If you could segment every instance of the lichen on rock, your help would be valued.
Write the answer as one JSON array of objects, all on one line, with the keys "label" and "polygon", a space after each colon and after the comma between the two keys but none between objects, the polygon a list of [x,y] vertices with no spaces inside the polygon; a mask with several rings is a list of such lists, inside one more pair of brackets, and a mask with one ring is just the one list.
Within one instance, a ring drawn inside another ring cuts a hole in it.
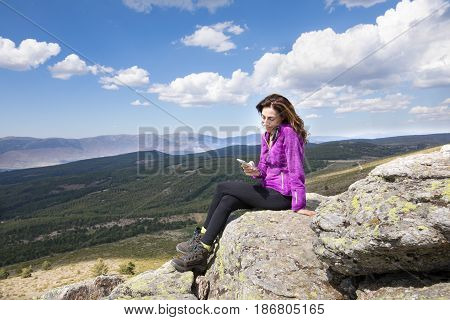
[{"label": "lichen on rock", "polygon": [[[316,254],[335,271],[347,275],[358,275],[402,271],[430,271],[450,268],[450,217],[449,200],[446,196],[450,174],[450,154],[446,151],[449,147],[445,146],[436,152],[402,157],[377,167],[370,172],[367,177],[350,185],[347,191],[323,201],[316,209],[317,214],[313,220],[312,227],[318,236],[314,249]],[[330,219],[346,223],[329,224]]]}]

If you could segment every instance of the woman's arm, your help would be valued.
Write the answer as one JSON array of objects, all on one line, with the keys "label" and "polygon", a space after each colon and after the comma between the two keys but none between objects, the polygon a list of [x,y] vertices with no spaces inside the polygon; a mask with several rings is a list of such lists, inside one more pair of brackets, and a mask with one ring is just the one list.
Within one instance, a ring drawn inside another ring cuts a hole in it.
[{"label": "woman's arm", "polygon": [[286,127],[284,143],[286,157],[292,196],[292,204],[291,206],[293,211],[297,211],[306,207],[305,178],[303,164],[304,151],[303,142],[293,128]]},{"label": "woman's arm", "polygon": [[267,166],[266,161],[266,157],[267,147],[266,143],[264,139],[264,134],[262,134],[261,137],[261,146],[259,163],[258,163],[257,167],[260,173],[260,175],[256,176],[250,176],[255,179],[261,178],[264,179],[266,176]]}]

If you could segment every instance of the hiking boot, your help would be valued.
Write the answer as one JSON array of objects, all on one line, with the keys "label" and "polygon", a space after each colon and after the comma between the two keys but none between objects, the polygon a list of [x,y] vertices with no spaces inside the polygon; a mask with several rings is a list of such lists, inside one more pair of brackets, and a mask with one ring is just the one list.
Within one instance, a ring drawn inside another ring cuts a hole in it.
[{"label": "hiking boot", "polygon": [[193,250],[179,258],[174,258],[171,262],[175,269],[180,272],[193,271],[202,272],[206,271],[207,267],[207,263],[208,257],[210,253],[201,243],[197,243],[193,248]]},{"label": "hiking boot", "polygon": [[196,244],[200,243],[201,237],[202,237],[201,232],[201,228],[197,227],[195,230],[193,235],[191,239],[187,241],[183,242],[177,244],[176,249],[179,252],[185,254],[192,252]]}]

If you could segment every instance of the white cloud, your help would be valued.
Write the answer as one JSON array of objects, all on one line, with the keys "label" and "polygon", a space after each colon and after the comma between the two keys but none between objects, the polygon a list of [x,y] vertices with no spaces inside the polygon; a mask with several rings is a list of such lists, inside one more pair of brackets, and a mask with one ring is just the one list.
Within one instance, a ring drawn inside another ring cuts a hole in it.
[{"label": "white cloud", "polygon": [[426,120],[430,120],[434,121],[437,120],[446,121],[450,120],[450,98],[445,99],[440,105],[434,107],[420,106],[416,106],[410,109],[409,113],[415,115],[417,119]]},{"label": "white cloud", "polygon": [[191,0],[123,0],[123,3],[128,7],[138,12],[147,13],[151,11],[153,6],[166,7],[172,7],[183,10],[187,10],[191,11],[195,8]]},{"label": "white cloud", "polygon": [[420,64],[414,78],[414,85],[418,87],[427,87],[450,86],[450,38],[446,41],[441,41],[431,44],[429,50],[424,54],[420,60]]},{"label": "white cloud", "polygon": [[419,118],[427,120],[450,120],[450,108],[447,106],[428,107],[422,106],[418,106],[411,108],[411,109],[409,113],[414,114]]},{"label": "white cloud", "polygon": [[245,31],[241,26],[237,25],[231,25],[231,26],[227,28],[227,31],[236,35],[238,35]]},{"label": "white cloud", "polygon": [[[376,24],[357,25],[347,30],[343,33],[337,33],[330,28],[322,30],[303,33],[295,42],[291,51],[286,54],[267,53],[256,62],[253,77],[255,81],[255,86],[270,88],[276,87],[280,89],[317,87],[348,70],[334,81],[334,85],[350,85],[374,88],[388,87],[404,82],[410,83],[427,75],[433,78],[428,71],[437,68],[442,71],[438,66],[428,66],[429,62],[439,60],[442,65],[446,63],[448,58],[445,51],[450,41],[450,19],[444,15],[444,9],[415,27],[413,31],[405,34],[359,64],[365,58],[406,30],[414,23],[430,14],[436,8],[445,3],[441,0],[417,0],[413,2],[405,1],[400,2],[395,9],[390,9],[382,16],[378,17]],[[445,83],[447,72],[445,71],[438,83]],[[420,86],[432,86],[435,82],[428,80]]]},{"label": "white cloud", "polygon": [[303,117],[306,119],[310,119],[318,118],[322,117],[316,114],[309,114]]},{"label": "white cloud", "polygon": [[373,90],[364,90],[348,86],[338,86],[340,87],[325,86],[320,91],[305,92],[299,95],[299,102],[291,101],[300,108],[322,108],[326,107],[333,108],[335,113],[359,112],[363,111],[372,113],[379,112],[390,112],[407,108],[410,103],[411,97],[405,95],[401,93],[391,94],[385,94],[382,96],[375,96],[381,94]]},{"label": "white cloud", "polygon": [[350,86],[325,86],[319,90],[310,92],[308,91],[297,93],[296,96],[298,96],[298,103],[295,99],[291,102],[296,106],[306,108],[339,107],[341,104],[350,102],[356,99],[361,96],[367,95],[371,93],[371,91],[362,91],[356,90]]},{"label": "white cloud", "polygon": [[[396,94],[404,86],[430,87],[450,84],[449,53],[450,34],[449,3],[442,0],[404,0],[378,17],[375,24],[362,24],[354,26],[342,33],[337,33],[330,28],[302,33],[286,54],[267,52],[254,62],[253,71],[249,73],[241,73],[240,81],[246,84],[247,91],[244,96],[238,86],[235,93],[228,88],[227,95],[240,97],[271,92],[295,93],[298,97],[305,97],[316,89],[324,86],[326,87],[299,105],[305,107],[334,107],[339,112],[361,111],[384,112],[408,106],[409,97]],[[184,103],[191,95],[206,104],[226,102],[219,99],[201,99],[200,91],[208,97],[209,91],[206,87],[200,88],[194,83],[189,85],[189,81],[197,81],[210,72],[201,72],[188,75],[177,79],[166,85],[160,84],[156,93],[162,92],[159,98]],[[170,88],[175,84],[183,83],[183,90],[166,91],[162,88]],[[226,82],[232,80],[215,73],[213,81]],[[398,38],[400,34],[425,17],[429,17],[409,31]],[[440,6],[439,12],[429,15]],[[379,52],[374,52],[384,46]]]},{"label": "white cloud", "polygon": [[136,106],[147,106],[151,104],[147,101],[144,101],[142,102],[138,99],[136,100],[132,102],[131,101],[131,105]]},{"label": "white cloud", "polygon": [[325,0],[326,9],[327,8],[332,7],[334,4],[339,5],[344,5],[348,8],[359,7],[363,7],[367,8],[377,4],[380,3],[386,2],[386,0]]},{"label": "white cloud", "polygon": [[176,8],[182,10],[193,11],[199,8],[205,8],[211,13],[215,12],[218,8],[230,5],[234,1],[230,0],[123,0],[123,3],[128,7],[138,12],[145,13],[149,13],[154,6],[163,7],[171,7]]},{"label": "white cloud", "polygon": [[197,8],[205,8],[209,10],[207,11],[214,12],[218,9],[218,8],[228,6],[234,1],[232,0],[197,0],[196,5]]},{"label": "white cloud", "polygon": [[158,93],[160,100],[176,103],[182,106],[203,106],[218,103],[224,103],[241,104],[246,102],[248,98],[250,89],[248,79],[248,74],[239,70],[234,71],[230,79],[225,78],[216,73],[208,72],[191,74],[183,78],[177,78],[168,85],[162,84],[155,84],[149,90],[149,92]]},{"label": "white cloud", "polygon": [[181,39],[181,42],[187,46],[196,46],[205,47],[209,49],[213,50],[217,52],[224,52],[236,48],[236,46],[230,39],[230,35],[225,34],[225,33],[237,35],[243,32],[245,30],[238,25],[234,25],[232,21],[225,21],[227,22],[218,23],[214,25],[208,26],[197,26],[197,30],[193,34],[186,36]]},{"label": "white cloud", "polygon": [[136,66],[132,66],[134,67],[117,71],[115,76],[111,77],[101,77],[100,82],[103,88],[109,90],[118,90],[120,86],[139,87],[146,86],[149,82],[149,76],[148,72],[144,69],[140,68]]},{"label": "white cloud", "polygon": [[396,110],[405,109],[409,106],[410,102],[410,98],[400,93],[395,94],[391,94],[384,97],[369,98],[363,99],[354,99],[346,103],[342,103],[339,107],[335,109],[335,113],[342,113],[360,111],[364,111],[373,113],[378,112],[390,112]]},{"label": "white cloud", "polygon": [[0,68],[3,68],[20,71],[28,70],[32,68],[36,68],[41,64],[45,63],[50,57],[58,55],[60,51],[60,46],[56,43],[39,42],[34,39],[27,39],[22,41],[17,48],[14,42],[6,38],[0,37]]},{"label": "white cloud", "polygon": [[85,61],[81,60],[78,55],[74,54],[69,54],[64,60],[59,62],[52,66],[49,66],[48,68],[52,74],[52,77],[55,78],[66,80],[70,78],[75,75],[84,75],[88,73],[91,73],[95,75],[99,73],[110,73],[114,71],[113,68],[97,65],[88,66]]}]

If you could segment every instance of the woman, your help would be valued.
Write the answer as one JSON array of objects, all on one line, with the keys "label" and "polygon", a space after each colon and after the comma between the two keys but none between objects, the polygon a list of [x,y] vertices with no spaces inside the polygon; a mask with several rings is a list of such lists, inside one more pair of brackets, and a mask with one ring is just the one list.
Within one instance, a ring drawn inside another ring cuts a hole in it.
[{"label": "woman", "polygon": [[255,208],[273,210],[284,210],[291,209],[296,212],[310,216],[314,215],[314,211],[306,210],[306,191],[303,164],[304,146],[307,142],[307,133],[304,128],[303,120],[297,115],[293,106],[286,97],[276,94],[271,94],[255,106],[262,118],[262,123],[266,130],[261,137],[261,152],[258,167],[242,166],[245,174],[255,179],[261,179],[259,184],[251,185],[242,181],[227,181],[218,184],[215,195],[209,209],[207,217],[202,228],[197,228],[189,241],[179,243],[176,248],[183,256],[172,260],[172,265],[180,272],[195,270],[200,272],[206,270],[208,257],[212,249],[212,245],[216,237],[224,228],[230,213],[238,209],[246,209]]}]

